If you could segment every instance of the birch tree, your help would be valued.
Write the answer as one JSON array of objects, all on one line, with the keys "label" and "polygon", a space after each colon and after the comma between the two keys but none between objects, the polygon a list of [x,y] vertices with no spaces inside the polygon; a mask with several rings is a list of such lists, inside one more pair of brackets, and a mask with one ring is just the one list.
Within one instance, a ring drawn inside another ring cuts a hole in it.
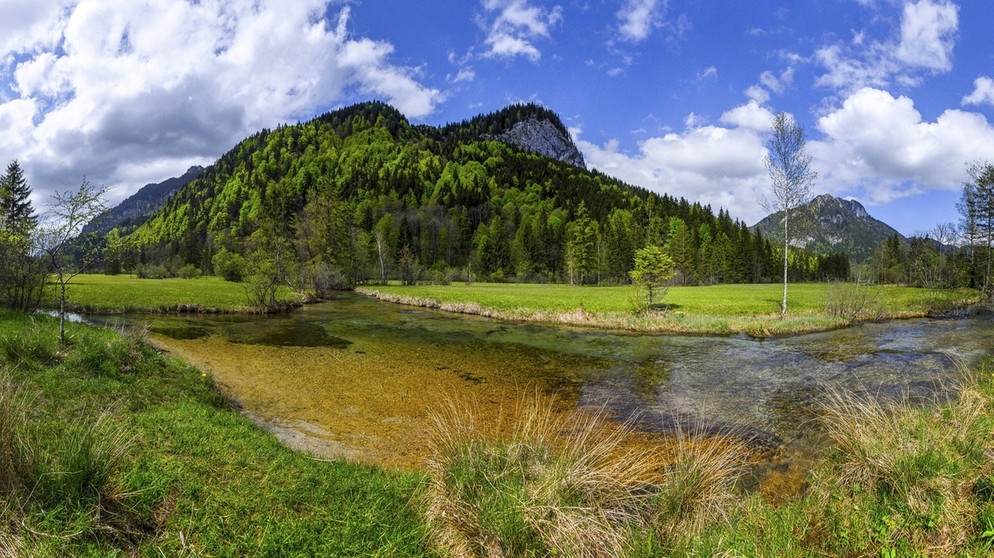
[{"label": "birch tree", "polygon": [[771,129],[772,135],[767,144],[768,153],[764,161],[771,180],[769,196],[763,203],[765,209],[771,213],[779,214],[781,221],[783,256],[783,293],[781,305],[781,316],[785,316],[787,311],[788,275],[788,254],[790,242],[796,235],[797,223],[797,210],[810,201],[812,187],[818,174],[809,167],[812,159],[806,152],[803,128],[787,113],[778,113],[773,119]]}]

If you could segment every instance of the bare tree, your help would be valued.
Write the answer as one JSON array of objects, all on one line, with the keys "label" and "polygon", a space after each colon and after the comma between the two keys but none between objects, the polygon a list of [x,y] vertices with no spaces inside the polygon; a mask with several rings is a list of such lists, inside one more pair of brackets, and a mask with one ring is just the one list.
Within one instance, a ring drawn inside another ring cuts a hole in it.
[{"label": "bare tree", "polygon": [[78,190],[54,193],[51,207],[50,222],[43,230],[43,249],[50,262],[59,284],[59,315],[60,319],[59,332],[60,344],[65,344],[65,306],[67,285],[71,280],[84,271],[93,263],[97,251],[79,242],[80,251],[71,257],[67,254],[71,241],[78,236],[86,224],[106,210],[104,199],[107,191],[105,187],[94,187],[84,178]]},{"label": "bare tree", "polygon": [[788,251],[795,225],[793,217],[796,210],[810,201],[811,195],[811,188],[817,177],[817,173],[809,168],[812,159],[806,152],[803,128],[787,113],[778,113],[773,119],[771,128],[772,136],[767,143],[768,153],[764,162],[771,178],[770,197],[763,201],[763,206],[768,212],[779,214],[781,219],[783,236],[783,296],[781,304],[781,317],[787,314],[788,268]]}]

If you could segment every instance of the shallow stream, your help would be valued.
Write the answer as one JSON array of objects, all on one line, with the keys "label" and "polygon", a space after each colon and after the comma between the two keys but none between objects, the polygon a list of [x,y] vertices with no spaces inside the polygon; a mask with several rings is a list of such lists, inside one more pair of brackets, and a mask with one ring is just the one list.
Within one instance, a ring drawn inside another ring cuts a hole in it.
[{"label": "shallow stream", "polygon": [[389,304],[354,295],[342,295],[334,300],[309,306],[284,316],[124,316],[100,320],[150,323],[153,341],[164,349],[212,373],[223,390],[239,403],[245,412],[293,446],[324,456],[342,456],[392,467],[418,467],[425,457],[424,434],[430,411],[447,398],[482,400],[485,411],[497,413],[524,389],[556,393],[565,406],[606,407],[617,419],[635,418],[640,428],[651,431],[665,430],[675,423],[704,423],[719,429],[731,425],[760,444],[782,448],[803,439],[826,385],[887,397],[944,398],[966,369],[990,353],[994,343],[994,321],[989,317],[942,320],[915,320],[869,325],[838,331],[760,340],[743,337],[645,335],[508,323]]}]

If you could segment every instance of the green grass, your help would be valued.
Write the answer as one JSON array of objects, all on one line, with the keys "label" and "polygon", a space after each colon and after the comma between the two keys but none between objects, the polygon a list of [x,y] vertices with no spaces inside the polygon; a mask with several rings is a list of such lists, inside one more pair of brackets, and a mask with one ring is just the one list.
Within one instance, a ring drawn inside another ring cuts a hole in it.
[{"label": "green grass", "polygon": [[[389,300],[514,320],[556,322],[636,330],[718,334],[747,333],[758,336],[823,330],[848,325],[826,310],[833,285],[825,283],[790,284],[788,292],[788,316],[782,319],[779,314],[782,286],[774,284],[722,285],[706,287],[671,287],[661,303],[662,309],[648,316],[634,316],[631,310],[632,286],[580,287],[557,284],[474,284],[400,286],[396,285],[363,287],[362,291]],[[939,291],[893,286],[879,286],[866,288],[874,317],[902,318],[924,316],[941,310],[968,304],[976,294],[968,290]]]},{"label": "green grass", "polygon": [[[82,312],[112,313],[121,312],[172,312],[179,311],[202,312],[238,312],[255,311],[250,305],[245,284],[225,281],[216,277],[203,277],[195,279],[140,279],[133,275],[117,275],[88,274],[78,276],[69,283],[66,300],[72,310]],[[50,307],[58,307],[53,291],[45,304]]]},{"label": "green grass", "polygon": [[[506,412],[511,438],[491,435],[494,426],[460,414],[464,402],[452,402],[453,412],[439,414],[434,462],[427,473],[401,473],[339,461],[319,461],[290,450],[238,413],[216,388],[211,377],[144,344],[142,330],[113,331],[69,323],[67,347],[58,346],[56,319],[0,311],[0,501],[0,556],[431,556],[446,550],[475,549],[479,555],[503,549],[526,555],[733,556],[981,556],[994,549],[994,368],[981,368],[952,401],[886,404],[841,393],[829,398],[813,427],[822,428],[832,443],[810,469],[801,470],[803,490],[771,496],[766,489],[745,492],[733,486],[743,453],[693,438],[676,441],[679,449],[660,464],[664,452],[631,453],[618,433],[600,437],[597,429],[571,415],[553,416],[546,404]],[[914,291],[894,291],[893,301]]]},{"label": "green grass", "polygon": [[27,467],[4,467],[0,495],[8,504],[0,514],[0,555],[49,556],[98,556],[136,554],[151,556],[244,556],[277,555],[349,556],[426,556],[425,529],[410,501],[422,477],[415,473],[392,473],[373,467],[315,460],[287,448],[238,413],[217,390],[210,377],[143,344],[140,331],[121,333],[74,324],[68,325],[69,341],[66,350],[46,341],[57,334],[56,319],[0,312],[0,369],[8,379],[0,403],[0,451]]}]

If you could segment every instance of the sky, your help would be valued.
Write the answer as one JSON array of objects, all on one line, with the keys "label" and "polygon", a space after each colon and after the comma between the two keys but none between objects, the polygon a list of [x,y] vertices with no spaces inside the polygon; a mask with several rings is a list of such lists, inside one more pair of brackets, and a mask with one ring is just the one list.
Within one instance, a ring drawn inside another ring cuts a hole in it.
[{"label": "sky", "polygon": [[108,189],[108,202],[113,206],[146,184],[182,174],[191,164],[210,165],[242,139],[262,129],[304,121],[330,110],[372,99],[389,102],[416,124],[445,125],[521,102],[539,103],[560,115],[590,167],[654,191],[723,209],[751,226],[763,217],[770,179],[763,162],[773,115],[788,112],[803,127],[817,180],[811,191],[858,200],[872,214],[906,235],[925,233],[939,224],[959,221],[956,209],[969,161],[994,160],[994,11],[989,0],[749,0],[350,0],[0,0],[0,166],[17,159],[26,172],[36,210],[45,211],[53,192],[75,190],[83,180]]}]

